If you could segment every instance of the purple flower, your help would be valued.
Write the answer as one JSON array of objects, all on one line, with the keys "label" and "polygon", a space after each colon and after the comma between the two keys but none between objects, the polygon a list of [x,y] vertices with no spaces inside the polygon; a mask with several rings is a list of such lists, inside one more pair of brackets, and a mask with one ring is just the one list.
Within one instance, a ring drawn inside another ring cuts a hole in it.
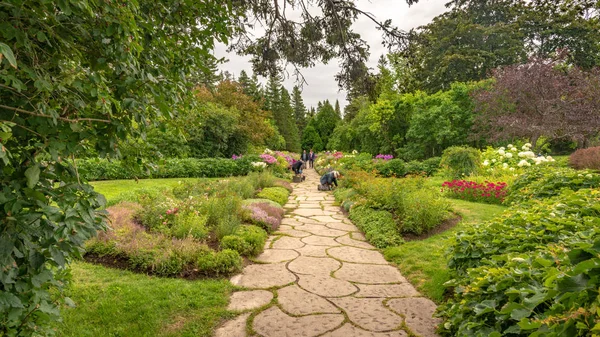
[{"label": "purple flower", "polygon": [[268,154],[261,154],[260,156],[262,160],[268,164],[273,164],[277,162],[276,158]]},{"label": "purple flower", "polygon": [[374,158],[378,159],[387,160],[385,161],[390,160],[394,158],[393,155],[385,154],[379,154]]},{"label": "purple flower", "polygon": [[231,158],[234,160],[241,159],[242,157],[242,155],[236,156],[238,155],[233,154]]}]

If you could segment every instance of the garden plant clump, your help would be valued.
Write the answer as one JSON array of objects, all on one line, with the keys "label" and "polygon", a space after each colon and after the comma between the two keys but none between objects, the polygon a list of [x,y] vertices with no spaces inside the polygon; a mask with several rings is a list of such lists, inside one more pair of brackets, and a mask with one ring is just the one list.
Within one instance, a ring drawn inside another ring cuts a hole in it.
[{"label": "garden plant clump", "polygon": [[600,146],[593,147],[584,149],[579,149],[573,153],[569,157],[569,165],[576,169],[587,169],[600,170]]},{"label": "garden plant clump", "polygon": [[450,181],[447,181],[442,184],[442,192],[447,196],[452,198],[461,199],[474,202],[479,202],[495,204],[502,204],[506,195],[507,184],[504,182],[492,182],[486,181],[483,183],[478,183],[474,181],[462,180],[454,180]]},{"label": "garden plant clump", "polygon": [[218,181],[187,181],[170,190],[143,192],[135,198],[138,204],[117,205],[108,209],[114,218],[111,228],[86,244],[90,258],[106,261],[111,258],[122,261],[131,269],[163,276],[173,276],[194,277],[198,275],[209,275],[229,274],[237,271],[241,268],[242,256],[252,257],[261,253],[269,232],[275,230],[281,222],[284,211],[278,203],[267,199],[254,199],[242,200],[242,198],[253,198],[258,192],[273,189],[284,194],[287,201],[288,190],[281,187],[273,187],[278,180],[267,172],[251,174],[243,178],[234,178]]},{"label": "garden plant clump", "polygon": [[[348,207],[351,219],[355,221],[359,227],[365,228],[366,237],[375,236],[389,237],[385,240],[377,240],[379,248],[401,243],[401,234],[414,234],[419,235],[430,231],[451,217],[449,204],[443,197],[437,188],[424,186],[424,178],[414,177],[401,179],[377,178],[366,172],[356,171],[349,171],[342,186],[353,191],[336,192],[336,197],[343,205]],[[384,225],[376,226],[368,223],[378,217]],[[379,211],[375,216],[364,208]],[[384,216],[383,212],[387,212],[390,216]]]},{"label": "garden plant clump", "polygon": [[501,216],[489,222],[479,224],[457,235],[451,250],[449,265],[453,279],[446,284],[453,289],[455,295],[439,308],[439,315],[445,320],[442,326],[442,334],[450,336],[501,336],[505,335],[526,336],[574,336],[598,333],[597,317],[599,277],[600,217],[600,190],[591,184],[599,178],[597,174],[541,166],[528,171],[514,183],[509,192],[513,206]]},{"label": "garden plant clump", "polygon": [[483,152],[481,156],[483,160],[482,165],[487,174],[492,175],[511,173],[515,175],[525,172],[529,167],[542,164],[553,163],[556,161],[550,156],[537,155],[532,151],[530,143],[526,143],[519,148],[509,143],[506,148],[502,147],[497,148],[489,147]]},{"label": "garden plant clump", "polygon": [[317,171],[323,173],[330,170],[336,170],[342,173],[352,170],[357,171],[375,172],[378,175],[384,177],[402,177],[408,175],[425,175],[430,176],[437,172],[439,168],[441,158],[435,157],[422,161],[414,161],[406,162],[401,159],[395,158],[391,155],[379,155],[375,158],[371,155],[367,153],[359,153],[353,150],[352,154],[344,154],[341,152],[332,153],[328,152],[321,154],[315,163],[315,167]]}]

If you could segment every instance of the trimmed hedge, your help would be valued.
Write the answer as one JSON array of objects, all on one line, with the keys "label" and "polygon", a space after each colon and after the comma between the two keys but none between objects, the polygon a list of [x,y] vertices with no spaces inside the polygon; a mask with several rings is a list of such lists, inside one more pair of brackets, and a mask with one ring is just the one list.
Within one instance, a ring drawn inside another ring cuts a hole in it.
[{"label": "trimmed hedge", "polygon": [[125,165],[124,162],[118,160],[110,161],[106,159],[86,159],[77,161],[78,169],[83,178],[89,181],[99,180],[103,180],[159,178],[206,178],[236,176],[246,175],[252,171],[251,161],[262,161],[257,156],[245,156],[240,159],[235,160],[224,158],[212,158],[198,159],[194,158],[178,159],[168,159],[158,162],[154,170],[150,169],[146,170]]}]

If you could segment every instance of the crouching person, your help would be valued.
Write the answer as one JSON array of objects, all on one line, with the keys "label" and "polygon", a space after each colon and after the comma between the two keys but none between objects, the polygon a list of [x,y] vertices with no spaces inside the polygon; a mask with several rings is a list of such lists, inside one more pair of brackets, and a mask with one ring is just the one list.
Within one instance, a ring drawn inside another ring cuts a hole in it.
[{"label": "crouching person", "polygon": [[340,176],[339,172],[337,171],[330,171],[332,172],[325,173],[320,179],[320,185],[318,186],[318,190],[323,191],[325,191],[333,189],[333,185],[338,186],[337,180]]},{"label": "crouching person", "polygon": [[291,169],[292,169],[296,176],[294,178],[294,182],[300,182],[305,180],[305,176],[303,174],[302,176],[302,171],[305,167],[305,163],[301,160],[300,160],[291,165]]}]

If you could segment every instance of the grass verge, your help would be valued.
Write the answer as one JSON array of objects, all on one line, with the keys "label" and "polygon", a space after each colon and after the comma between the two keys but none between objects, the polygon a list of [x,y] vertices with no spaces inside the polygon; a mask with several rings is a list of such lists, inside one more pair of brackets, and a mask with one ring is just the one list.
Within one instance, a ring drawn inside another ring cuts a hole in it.
[{"label": "grass verge", "polygon": [[449,274],[447,268],[447,250],[455,233],[467,227],[471,224],[478,223],[489,220],[503,212],[507,208],[502,206],[476,203],[459,200],[449,199],[455,212],[462,216],[462,221],[450,230],[437,234],[423,240],[407,242],[400,246],[384,249],[384,255],[388,261],[396,264],[405,277],[423,294],[438,303],[442,301],[444,294],[444,283],[449,280]]},{"label": "grass verge", "polygon": [[63,322],[57,326],[59,336],[67,337],[104,336],[211,336],[213,330],[220,320],[232,316],[226,311],[231,285],[225,280],[209,280],[189,281],[180,279],[160,278],[100,266],[82,262],[74,262],[72,266],[73,281],[66,293],[76,303],[77,308],[62,308]]},{"label": "grass verge", "polygon": [[[103,194],[109,203],[110,204],[114,204],[119,201],[135,201],[130,199],[135,195],[135,191],[143,189],[156,190],[162,190],[171,189],[177,186],[182,182],[189,181],[196,181],[200,178],[167,178],[163,179],[151,179],[129,180],[119,180],[97,181],[91,183],[96,192]],[[216,179],[214,178],[201,178],[204,179]]]}]

